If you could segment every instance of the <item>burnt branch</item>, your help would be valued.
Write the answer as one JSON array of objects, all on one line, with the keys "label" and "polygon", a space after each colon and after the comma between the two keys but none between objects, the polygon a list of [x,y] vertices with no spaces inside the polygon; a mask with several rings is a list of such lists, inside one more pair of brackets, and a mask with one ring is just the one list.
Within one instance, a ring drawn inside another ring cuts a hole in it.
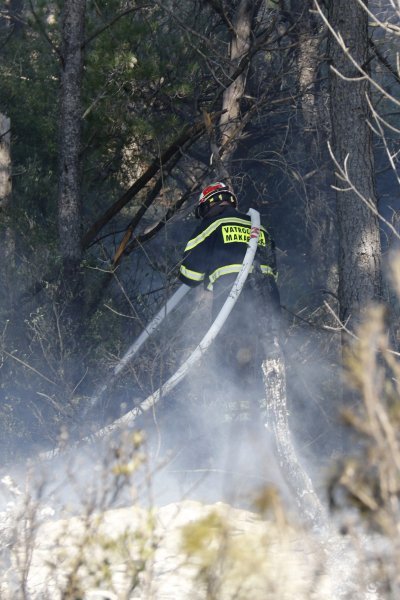
[{"label": "burnt branch", "polygon": [[[205,131],[205,125],[203,121],[199,121],[192,126],[186,126],[181,133],[164,152],[161,156],[156,158],[148,168],[120,198],[111,206],[107,210],[92,226],[83,237],[82,244],[85,249],[89,247],[101,229],[131,201],[158,172],[161,168],[167,164],[176,154],[181,152],[182,148],[186,145],[188,141],[196,138]],[[219,115],[215,114],[213,118]]]}]

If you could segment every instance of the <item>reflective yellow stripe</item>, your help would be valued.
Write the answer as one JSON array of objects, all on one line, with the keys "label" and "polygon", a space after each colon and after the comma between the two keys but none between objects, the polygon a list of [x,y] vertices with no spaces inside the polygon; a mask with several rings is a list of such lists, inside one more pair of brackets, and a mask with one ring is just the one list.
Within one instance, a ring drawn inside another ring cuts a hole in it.
[{"label": "reflective yellow stripe", "polygon": [[181,265],[180,269],[180,273],[185,276],[185,277],[194,281],[200,281],[204,280],[204,273],[200,273],[186,268],[185,266]]},{"label": "reflective yellow stripe", "polygon": [[270,266],[266,265],[260,265],[260,269],[263,274],[270,275],[277,279],[278,275],[275,273],[274,272]]},{"label": "reflective yellow stripe", "polygon": [[[186,252],[192,249],[196,246],[201,243],[217,229],[220,225],[233,223],[246,226],[250,228],[250,222],[246,220],[234,217],[228,218],[221,218],[214,222],[202,232],[192,239],[188,241],[186,246],[185,251]],[[262,231],[266,232],[265,228],[261,227]]]},{"label": "reflective yellow stripe", "polygon": [[[238,264],[233,264],[224,266],[217,269],[210,274],[209,279],[209,283],[207,287],[208,291],[213,289],[213,283],[222,276],[228,274],[234,273],[238,273],[242,267],[242,263]],[[250,271],[251,273],[253,270],[253,266],[251,266]]]},{"label": "reflective yellow stripe", "polygon": [[209,279],[211,284],[215,282],[220,276],[233,273],[238,273],[240,270],[242,266],[241,262],[240,264],[233,264],[224,266],[217,269],[210,274]]},{"label": "reflective yellow stripe", "polygon": [[[241,270],[242,264],[231,264],[219,268],[212,272],[209,277],[209,283],[207,287],[208,290],[212,290],[214,282],[220,277],[227,274],[237,273]],[[277,280],[277,274],[275,274],[270,266],[266,265],[260,265],[260,269],[263,274],[268,275],[272,275]],[[254,269],[254,265],[252,265],[249,272],[252,273]]]}]

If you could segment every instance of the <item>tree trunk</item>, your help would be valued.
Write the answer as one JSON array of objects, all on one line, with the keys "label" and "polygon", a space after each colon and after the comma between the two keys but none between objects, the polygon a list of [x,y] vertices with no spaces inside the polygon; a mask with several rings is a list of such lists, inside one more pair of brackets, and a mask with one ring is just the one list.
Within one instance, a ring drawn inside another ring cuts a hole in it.
[{"label": "tree trunk", "polygon": [[81,138],[81,88],[83,68],[83,56],[82,47],[84,39],[85,0],[65,0],[64,5],[62,23],[62,60],[60,102],[60,133],[59,137],[60,153],[58,203],[58,220],[59,242],[62,264],[62,278],[60,302],[63,306],[63,332],[71,352],[78,342],[81,330],[82,310],[82,279],[80,271],[80,265],[82,253],[81,240],[80,158]]},{"label": "tree trunk", "polygon": [[60,162],[58,212],[58,219],[60,247],[63,262],[64,272],[68,280],[67,284],[74,290],[76,276],[81,258],[81,213],[79,156],[81,143],[81,89],[83,58],[81,46],[83,41],[85,0],[67,0],[64,5],[63,24],[63,66],[61,76],[61,108],[60,131]]},{"label": "tree trunk", "polygon": [[[320,33],[313,21],[313,19],[309,12],[311,2],[294,2],[295,14],[297,19],[298,41],[299,42],[297,56],[298,75],[299,87],[304,124],[307,131],[314,130],[315,127],[316,105],[315,83],[317,78],[317,72],[320,60],[319,55]],[[295,7],[300,4],[299,9]]]},{"label": "tree trunk", "polygon": [[10,134],[10,119],[5,115],[0,113],[0,210],[3,212],[9,205],[11,197],[11,171]]},{"label": "tree trunk", "polygon": [[[348,156],[347,166],[349,178],[355,189],[336,192],[339,235],[339,288],[340,318],[351,330],[356,326],[364,306],[369,302],[381,297],[381,250],[378,218],[359,196],[360,193],[373,207],[377,206],[374,177],[374,165],[371,130],[368,125],[369,113],[367,98],[369,91],[369,81],[360,78],[360,73],[351,62],[337,42],[331,36],[330,45],[331,65],[344,76],[359,78],[354,81],[347,81],[332,71],[330,77],[332,134],[332,150],[337,161],[342,166]],[[335,0],[331,5],[330,22],[335,31],[341,35],[350,53],[360,66],[364,66],[367,60],[368,38],[368,15],[356,0]],[[337,187],[348,188],[348,184],[338,179]]]},{"label": "tree trunk", "polygon": [[326,106],[327,89],[317,82],[322,52],[320,48],[323,38],[324,30],[320,22],[311,12],[314,0],[292,0],[291,5],[295,36],[298,44],[297,53],[297,72],[301,114],[299,121],[300,135],[298,135],[298,164],[303,166],[301,174],[304,193],[304,211],[308,242],[310,246],[309,257],[310,280],[313,290],[320,292],[313,295],[313,308],[317,308],[323,301],[322,290],[329,290],[337,294],[337,243],[335,231],[333,198],[329,188],[330,170],[326,143],[330,133],[329,116]]},{"label": "tree trunk", "polygon": [[265,390],[266,425],[273,435],[276,446],[278,461],[284,478],[293,494],[299,509],[300,515],[307,525],[320,528],[326,525],[326,515],[319,499],[314,490],[311,480],[298,459],[292,440],[289,424],[286,389],[285,361],[279,346],[278,338],[274,338],[274,348],[269,350],[269,354],[262,363],[262,367]]},{"label": "tree trunk", "polygon": [[[241,127],[240,118],[240,102],[243,97],[245,89],[247,76],[247,68],[225,89],[223,96],[222,110],[224,111],[220,119],[221,146],[224,147],[222,159],[225,166],[229,172],[229,165],[237,146],[237,140],[236,138]],[[230,48],[231,72],[235,71],[241,61],[249,50],[252,38],[252,31],[253,21],[258,11],[260,5],[260,1],[250,0],[240,0],[232,18],[232,30]]]},{"label": "tree trunk", "polygon": [[11,182],[11,160],[10,143],[11,139],[10,130],[10,119],[0,113],[0,271],[1,297],[3,297],[2,305],[6,310],[10,310],[13,304],[12,293],[12,283],[11,279],[14,268],[15,256],[15,239],[13,230],[9,224],[9,216],[8,211],[11,200],[12,183]]},{"label": "tree trunk", "polygon": [[85,0],[66,0],[64,7],[62,30],[63,42],[61,84],[60,146],[60,162],[58,208],[58,219],[60,246],[66,284],[71,290],[75,290],[81,256],[81,211],[79,158],[81,143],[81,88],[83,64],[82,46],[84,34]]}]

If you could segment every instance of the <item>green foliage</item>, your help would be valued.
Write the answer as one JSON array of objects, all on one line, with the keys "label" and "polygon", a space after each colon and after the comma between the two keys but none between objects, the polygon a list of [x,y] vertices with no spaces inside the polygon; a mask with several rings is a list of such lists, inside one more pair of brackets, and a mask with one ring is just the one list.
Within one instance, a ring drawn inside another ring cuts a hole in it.
[{"label": "green foliage", "polygon": [[57,61],[48,44],[36,29],[25,28],[21,33],[10,38],[3,49],[4,56],[0,66],[0,107],[11,119],[13,175],[13,194],[15,198],[13,204],[21,211],[28,209],[32,220],[54,215],[54,193],[56,184],[57,162],[57,116],[58,68]]}]

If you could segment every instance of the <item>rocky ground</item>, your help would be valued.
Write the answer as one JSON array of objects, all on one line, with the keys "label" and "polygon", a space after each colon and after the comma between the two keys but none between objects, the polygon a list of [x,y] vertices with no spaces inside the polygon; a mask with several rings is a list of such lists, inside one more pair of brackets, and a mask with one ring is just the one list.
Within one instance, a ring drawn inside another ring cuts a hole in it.
[{"label": "rocky ground", "polygon": [[262,519],[254,513],[222,503],[208,505],[189,500],[150,510],[135,507],[115,509],[102,514],[45,522],[12,549],[8,569],[3,573],[2,598],[63,599],[108,599],[211,600],[264,600],[269,599],[290,600],[333,598],[327,565],[328,555],[313,537],[287,524],[282,515],[276,514],[274,519]]}]

